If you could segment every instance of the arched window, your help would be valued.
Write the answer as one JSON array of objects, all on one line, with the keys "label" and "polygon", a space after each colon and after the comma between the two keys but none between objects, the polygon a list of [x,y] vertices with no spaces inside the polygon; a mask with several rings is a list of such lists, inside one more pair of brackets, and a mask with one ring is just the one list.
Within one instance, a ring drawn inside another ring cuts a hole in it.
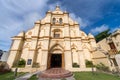
[{"label": "arched window", "polygon": [[59,38],[60,37],[60,33],[58,32],[54,32],[54,38]]},{"label": "arched window", "polygon": [[53,18],[53,24],[55,24],[56,20],[56,18]]},{"label": "arched window", "polygon": [[61,35],[60,36],[61,32],[59,29],[55,29],[54,32],[54,38],[59,38]]},{"label": "arched window", "polygon": [[61,17],[59,20],[60,25],[61,24],[62,24],[63,21]]}]

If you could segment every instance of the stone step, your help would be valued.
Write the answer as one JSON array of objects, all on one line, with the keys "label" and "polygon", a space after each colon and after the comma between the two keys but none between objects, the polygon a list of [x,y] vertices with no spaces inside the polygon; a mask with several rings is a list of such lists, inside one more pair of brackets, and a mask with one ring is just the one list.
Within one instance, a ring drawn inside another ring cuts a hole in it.
[{"label": "stone step", "polygon": [[40,73],[39,77],[44,78],[65,78],[73,76],[73,75],[70,71],[60,68],[52,68],[50,69],[49,69],[45,71],[41,72],[41,75]]}]

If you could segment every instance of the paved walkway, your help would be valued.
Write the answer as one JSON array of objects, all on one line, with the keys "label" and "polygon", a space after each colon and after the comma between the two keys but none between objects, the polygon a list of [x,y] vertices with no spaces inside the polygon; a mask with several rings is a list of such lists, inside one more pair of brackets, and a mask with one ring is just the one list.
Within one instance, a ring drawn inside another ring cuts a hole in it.
[{"label": "paved walkway", "polygon": [[27,80],[32,76],[35,74],[37,74],[37,78],[38,77],[40,78],[37,80],[75,80],[74,76],[72,76],[64,78],[58,79],[46,78],[41,78],[40,75],[43,74],[39,71],[38,71],[34,73],[27,73],[24,75],[20,77],[15,79],[16,80]]},{"label": "paved walkway", "polygon": [[15,79],[16,80],[26,80],[30,78],[33,74],[29,73],[26,73],[26,74],[20,77]]},{"label": "paved walkway", "polygon": [[27,73],[24,75],[20,77],[15,79],[16,80],[27,80],[28,79],[35,74],[40,74],[40,71],[38,71],[34,73]]}]

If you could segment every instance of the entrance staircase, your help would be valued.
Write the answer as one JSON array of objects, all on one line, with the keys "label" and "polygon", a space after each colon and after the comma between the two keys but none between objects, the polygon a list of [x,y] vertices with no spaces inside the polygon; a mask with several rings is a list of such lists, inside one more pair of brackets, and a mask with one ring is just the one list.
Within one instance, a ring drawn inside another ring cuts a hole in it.
[{"label": "entrance staircase", "polygon": [[60,68],[52,68],[50,69],[49,69],[45,71],[41,72],[42,73],[38,76],[41,78],[53,78],[51,79],[55,78],[56,79],[61,78],[65,78],[73,76],[73,75],[70,71]]}]

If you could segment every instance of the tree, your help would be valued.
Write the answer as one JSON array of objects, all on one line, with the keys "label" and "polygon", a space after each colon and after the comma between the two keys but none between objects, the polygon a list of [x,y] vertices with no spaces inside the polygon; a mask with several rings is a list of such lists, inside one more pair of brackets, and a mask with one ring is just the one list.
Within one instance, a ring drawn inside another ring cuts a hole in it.
[{"label": "tree", "polygon": [[95,36],[96,42],[98,42],[107,37],[112,33],[108,32],[111,30],[109,29],[106,30],[100,33]]}]

